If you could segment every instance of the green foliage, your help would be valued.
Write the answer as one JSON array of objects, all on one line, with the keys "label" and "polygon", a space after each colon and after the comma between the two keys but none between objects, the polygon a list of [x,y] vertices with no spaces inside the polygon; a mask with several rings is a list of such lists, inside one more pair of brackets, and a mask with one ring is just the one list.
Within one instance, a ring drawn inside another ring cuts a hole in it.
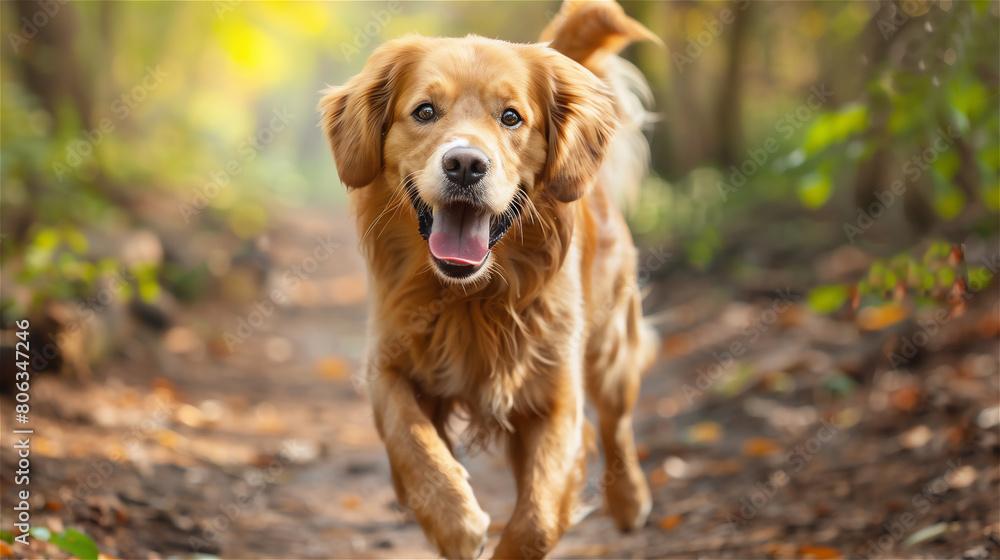
[{"label": "green foliage", "polygon": [[854,296],[858,307],[880,306],[890,302],[898,302],[909,294],[913,295],[918,306],[938,306],[954,297],[955,289],[962,293],[971,286],[980,291],[990,285],[994,275],[984,266],[966,266],[962,248],[943,242],[932,242],[919,258],[914,258],[910,252],[904,252],[887,259],[880,259],[873,262],[864,276],[854,286],[840,285],[819,286],[810,291],[808,301],[811,308],[818,313],[829,314],[839,311]]},{"label": "green foliage", "polygon": [[822,383],[822,387],[834,396],[847,397],[851,396],[857,390],[857,383],[850,376],[839,370],[835,370],[824,376]]},{"label": "green foliage", "polygon": [[0,540],[8,543],[13,544],[14,540],[14,535],[7,531],[0,531]]},{"label": "green foliage", "polygon": [[826,314],[831,314],[841,309],[848,299],[848,291],[847,286],[839,285],[831,285],[817,287],[810,291],[807,298],[810,308],[819,313]]},{"label": "green foliage", "polygon": [[[1000,109],[996,89],[988,90],[984,83],[990,77],[983,69],[996,66],[996,54],[1000,48],[996,33],[997,19],[992,15],[980,16],[978,7],[966,2],[955,2],[948,12],[934,12],[939,16],[915,37],[911,32],[907,56],[903,62],[889,60],[877,68],[868,84],[866,98],[821,115],[810,127],[801,146],[806,157],[800,169],[800,195],[806,207],[815,208],[828,201],[828,169],[851,169],[866,162],[878,148],[888,148],[893,157],[886,163],[913,188],[930,188],[928,194],[937,213],[943,220],[953,220],[969,205],[978,201],[969,198],[958,186],[963,169],[969,168],[977,179],[976,194],[990,211],[1000,210],[1000,195],[998,191],[1000,140]],[[888,189],[888,184],[877,184],[877,190]]]},{"label": "green foliage", "polygon": [[48,529],[40,527],[35,527],[30,530],[30,534],[35,538],[42,541],[48,542],[82,560],[97,560],[99,552],[94,542],[87,536],[72,529],[67,529],[59,533],[53,533]]},{"label": "green foliage", "polygon": [[853,136],[862,132],[870,125],[869,120],[868,109],[863,103],[855,102],[846,105],[839,110],[820,115],[809,128],[802,145],[805,155],[811,157],[825,150],[830,147],[841,143]]}]

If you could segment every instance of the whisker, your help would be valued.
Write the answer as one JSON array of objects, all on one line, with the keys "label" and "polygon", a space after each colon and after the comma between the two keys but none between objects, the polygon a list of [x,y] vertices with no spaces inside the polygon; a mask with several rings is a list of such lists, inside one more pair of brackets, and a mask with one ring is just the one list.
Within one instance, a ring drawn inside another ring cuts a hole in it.
[{"label": "whisker", "polygon": [[390,194],[390,199],[383,210],[375,219],[362,236],[360,240],[363,243],[367,237],[380,220],[391,210],[398,210],[398,204],[394,208],[392,204],[396,199],[404,184],[405,184],[412,178],[421,172],[421,170],[412,172],[401,179],[399,183]]},{"label": "whisker", "polygon": [[[407,199],[401,188],[397,188],[395,192],[401,193],[405,196],[400,197],[395,209],[392,214],[386,222],[382,229],[376,237],[376,239],[379,239],[386,228],[392,221],[394,219],[400,208],[405,206]],[[421,172],[418,170],[408,175],[401,184],[408,181],[410,177],[414,177]]]}]

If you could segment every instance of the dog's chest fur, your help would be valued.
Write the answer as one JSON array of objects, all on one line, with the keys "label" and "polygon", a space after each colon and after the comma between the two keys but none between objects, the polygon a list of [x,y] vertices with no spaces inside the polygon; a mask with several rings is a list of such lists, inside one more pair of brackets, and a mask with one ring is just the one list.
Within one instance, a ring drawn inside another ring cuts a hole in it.
[{"label": "dog's chest fur", "polygon": [[413,361],[412,377],[431,394],[460,402],[470,415],[496,419],[503,425],[511,411],[540,413],[546,409],[559,380],[558,376],[579,359],[570,356],[579,353],[580,344],[571,342],[582,334],[571,322],[580,315],[578,308],[580,299],[579,290],[567,285],[573,283],[564,279],[561,293],[555,289],[518,310],[506,301],[503,293],[495,293],[490,297],[462,297],[446,306],[421,335],[414,337],[410,350]]},{"label": "dog's chest fur", "polygon": [[[376,289],[384,294],[375,303],[374,315],[388,320],[375,326],[380,343],[371,359],[389,362],[414,382],[419,391],[461,405],[475,423],[493,419],[504,425],[512,412],[543,414],[559,391],[564,391],[567,381],[579,379],[584,332],[582,313],[583,298],[578,249],[573,247],[559,259],[559,266],[547,269],[538,263],[524,263],[515,269],[531,272],[521,277],[494,278],[488,286],[468,294],[459,286],[446,288],[431,274],[413,276],[407,269],[398,273],[411,276],[406,282],[383,283]],[[522,297],[527,290],[533,290],[533,298]],[[544,250],[524,254],[544,255]]]}]

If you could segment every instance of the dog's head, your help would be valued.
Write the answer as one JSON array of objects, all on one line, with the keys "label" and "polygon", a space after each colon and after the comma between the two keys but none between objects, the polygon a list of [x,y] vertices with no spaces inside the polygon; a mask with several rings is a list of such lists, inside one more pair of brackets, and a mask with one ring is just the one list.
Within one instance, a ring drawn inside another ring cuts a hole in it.
[{"label": "dog's head", "polygon": [[427,239],[429,257],[438,276],[449,282],[474,282],[488,266],[492,250],[528,206],[570,203],[584,195],[594,182],[618,123],[614,104],[604,84],[586,69],[548,46],[514,44],[472,36],[460,39],[409,37],[385,43],[373,53],[361,73],[340,87],[329,89],[320,104],[323,126],[329,138],[341,181],[350,188],[388,189],[410,200],[416,215],[412,232]]}]

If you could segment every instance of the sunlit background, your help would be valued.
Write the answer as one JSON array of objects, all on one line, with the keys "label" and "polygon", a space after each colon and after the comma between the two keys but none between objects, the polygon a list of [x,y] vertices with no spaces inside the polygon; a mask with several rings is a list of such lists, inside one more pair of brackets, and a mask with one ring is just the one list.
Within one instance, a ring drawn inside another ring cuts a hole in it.
[{"label": "sunlit background", "polygon": [[[212,505],[234,492],[227,477],[248,465],[261,466],[288,437],[310,440],[306,471],[330,484],[335,511],[310,506],[314,518],[340,520],[314,530],[333,548],[256,548],[270,554],[382,556],[431,554],[410,522],[414,551],[382,538],[395,514],[367,515],[393,499],[360,389],[350,382],[363,349],[365,283],[347,203],[315,111],[321,90],[355,75],[377,44],[407,34],[463,36],[469,33],[520,42],[532,42],[559,8],[558,2],[52,2],[0,3],[0,308],[3,327],[4,409],[12,406],[14,321],[29,317],[35,346],[34,417],[41,431],[38,461],[51,460],[36,485],[50,529],[83,528],[106,554],[130,557],[191,553],[188,537],[206,538],[206,553],[235,556],[259,545],[230,531],[212,541],[203,532],[213,517],[193,495],[167,504],[149,498],[188,485],[224,488],[204,494]],[[1000,202],[999,2],[946,0],[782,2],[681,0],[670,2],[622,2],[627,12],[664,39],[666,49],[650,43],[632,45],[622,54],[644,72],[654,93],[656,121],[649,129],[653,168],[628,218],[642,255],[669,254],[650,273],[649,311],[663,321],[665,359],[692,359],[657,371],[688,376],[714,343],[690,334],[690,326],[714,316],[737,326],[778,288],[798,293],[800,312],[876,337],[881,362],[826,366],[821,387],[845,398],[879,392],[875,373],[887,371],[888,341],[924,309],[944,304],[953,315],[979,310],[967,345],[934,347],[951,362],[987,368],[973,413],[996,405],[996,297],[989,293],[956,305],[947,295],[995,288]],[[107,456],[137,478],[123,481],[116,503],[165,512],[167,531],[132,511],[106,523],[83,514],[72,483]],[[697,406],[689,413],[654,382],[647,414],[651,433],[672,434],[703,423]],[[723,396],[736,398],[757,381],[778,392],[789,383],[789,365],[734,369]],[[274,312],[259,303],[312,253],[320,238],[337,247],[332,257],[304,275]],[[371,460],[373,504],[329,464],[351,467],[361,455]],[[295,425],[283,412],[310,394],[350,403],[350,421],[311,403]],[[142,421],[162,401],[170,411],[140,435],[139,452],[118,436]],[[666,455],[692,458],[675,449],[666,452],[649,435],[647,472],[663,474]],[[247,436],[233,448],[204,434],[232,429]],[[170,464],[195,468],[197,475],[161,473]],[[154,472],[167,481],[154,490],[145,482]],[[2,530],[11,531],[5,499]],[[5,472],[3,494],[16,490]],[[577,553],[615,555],[615,548]],[[982,526],[998,522],[995,507]],[[783,329],[801,325],[785,315]],[[681,521],[660,523],[665,532]]]}]

